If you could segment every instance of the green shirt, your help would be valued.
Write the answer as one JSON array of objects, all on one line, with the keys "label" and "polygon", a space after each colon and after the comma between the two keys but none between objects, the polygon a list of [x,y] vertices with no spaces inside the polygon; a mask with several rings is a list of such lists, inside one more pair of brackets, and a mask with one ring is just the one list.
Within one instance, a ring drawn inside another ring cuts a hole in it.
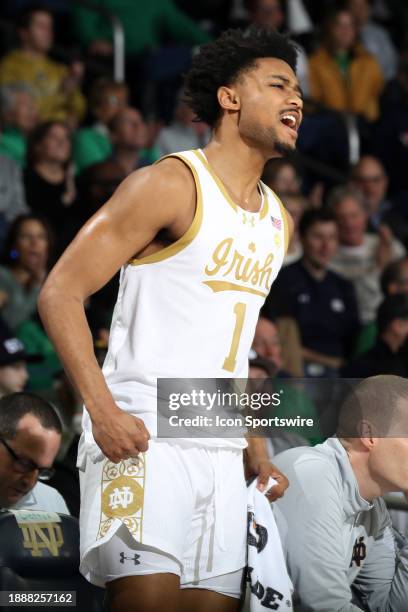
[{"label": "green shirt", "polygon": [[[197,24],[174,5],[173,0],[151,0],[143,4],[133,0],[94,0],[94,3],[109,10],[121,20],[125,34],[126,53],[131,54],[138,54],[150,49],[159,47],[163,36],[169,36],[177,42],[193,45],[205,43],[210,39],[200,28]],[[85,46],[96,40],[103,40],[112,41],[112,28],[108,20],[97,13],[73,3],[72,10],[75,30],[81,43]]]},{"label": "green shirt", "polygon": [[350,55],[346,52],[347,53],[339,53],[335,56],[335,60],[343,76],[343,77],[347,75],[351,61]]},{"label": "green shirt", "polygon": [[77,172],[79,173],[87,167],[93,164],[101,162],[109,158],[112,153],[112,147],[108,136],[96,127],[85,127],[78,130],[74,137],[74,160]]},{"label": "green shirt", "polygon": [[53,387],[55,380],[55,375],[63,369],[56,352],[51,342],[39,324],[32,319],[21,324],[18,329],[16,334],[23,344],[28,354],[38,354],[44,358],[41,362],[28,365],[29,375],[29,386],[30,390],[49,389]]},{"label": "green shirt", "polygon": [[14,128],[5,128],[0,137],[0,153],[16,161],[21,166],[25,166],[27,145],[25,136],[18,130]]}]

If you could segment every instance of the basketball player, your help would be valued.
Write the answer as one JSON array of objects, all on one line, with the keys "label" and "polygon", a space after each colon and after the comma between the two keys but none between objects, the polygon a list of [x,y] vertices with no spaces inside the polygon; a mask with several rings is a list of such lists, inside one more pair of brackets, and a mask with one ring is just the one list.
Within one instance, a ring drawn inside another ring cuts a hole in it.
[{"label": "basketball player", "polygon": [[[40,297],[39,307],[45,326],[86,405],[78,462],[81,480],[81,572],[92,582],[106,587],[111,610],[131,612],[234,611],[238,608],[245,555],[246,525],[246,495],[242,456],[245,447],[246,472],[258,475],[258,487],[264,489],[270,475],[279,481],[270,491],[270,500],[281,496],[289,483],[269,462],[263,440],[225,439],[164,440],[156,437],[156,380],[162,377],[208,378],[247,377],[248,356],[260,308],[280,268],[289,239],[290,221],[279,199],[259,180],[266,160],[294,150],[303,104],[295,72],[296,48],[279,34],[252,29],[246,32],[231,30],[201,49],[186,80],[186,97],[197,116],[213,128],[212,140],[206,148],[173,155],[128,176],[107,204],[89,220],[50,274]],[[101,372],[95,358],[83,306],[85,299],[104,285],[122,267],[119,294],[113,317],[107,358]]]}]

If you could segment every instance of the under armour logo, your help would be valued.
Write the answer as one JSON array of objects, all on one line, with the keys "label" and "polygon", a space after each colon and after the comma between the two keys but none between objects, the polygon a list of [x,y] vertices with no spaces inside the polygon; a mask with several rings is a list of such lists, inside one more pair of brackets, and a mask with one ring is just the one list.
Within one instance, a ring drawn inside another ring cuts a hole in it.
[{"label": "under armour logo", "polygon": [[128,486],[125,486],[120,489],[116,487],[113,492],[109,496],[109,507],[113,510],[117,509],[120,505],[122,508],[127,508],[133,501],[133,493]]},{"label": "under armour logo", "polygon": [[136,554],[135,553],[134,557],[126,557],[124,552],[121,552],[120,555],[120,563],[124,564],[125,560],[132,560],[134,561],[134,565],[136,565],[140,564],[140,561],[138,560],[140,557],[140,555]]},{"label": "under armour logo", "polygon": [[366,546],[364,542],[364,538],[363,536],[356,540],[353,549],[353,553],[350,565],[351,568],[353,562],[359,567],[361,566],[361,562],[366,558]]}]

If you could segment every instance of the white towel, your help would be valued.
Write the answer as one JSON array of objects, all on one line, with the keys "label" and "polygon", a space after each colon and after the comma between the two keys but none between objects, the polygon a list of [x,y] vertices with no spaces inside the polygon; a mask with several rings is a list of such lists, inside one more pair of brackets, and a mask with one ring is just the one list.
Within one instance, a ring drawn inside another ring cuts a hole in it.
[{"label": "white towel", "polygon": [[264,493],[256,489],[257,479],[253,481],[248,488],[248,549],[247,584],[250,591],[250,612],[260,612],[266,609],[277,610],[288,610],[293,608],[292,601],[293,587],[287,571],[281,543],[271,505],[265,495],[265,493],[277,482],[270,478]]}]

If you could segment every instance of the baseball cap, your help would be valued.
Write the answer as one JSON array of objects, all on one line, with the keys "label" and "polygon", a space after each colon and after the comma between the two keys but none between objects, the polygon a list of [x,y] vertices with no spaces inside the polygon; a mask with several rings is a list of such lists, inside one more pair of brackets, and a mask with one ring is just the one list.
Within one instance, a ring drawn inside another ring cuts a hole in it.
[{"label": "baseball cap", "polygon": [[20,361],[24,361],[28,363],[36,363],[42,361],[43,359],[42,355],[36,354],[27,354],[24,345],[18,338],[14,337],[4,324],[0,322],[0,367],[7,366]]}]

